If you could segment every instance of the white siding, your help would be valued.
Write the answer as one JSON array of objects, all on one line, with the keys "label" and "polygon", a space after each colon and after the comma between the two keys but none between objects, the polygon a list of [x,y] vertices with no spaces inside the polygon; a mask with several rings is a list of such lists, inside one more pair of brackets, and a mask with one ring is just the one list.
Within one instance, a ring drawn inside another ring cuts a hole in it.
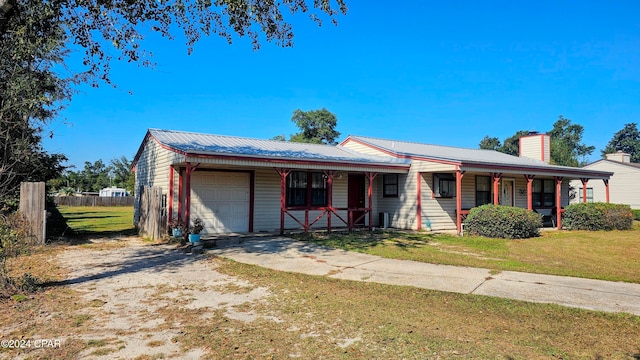
[{"label": "white siding", "polygon": [[520,156],[525,157],[531,158],[544,161],[548,163],[550,159],[550,137],[545,134],[539,134],[541,135],[526,136],[520,137]]},{"label": "white siding", "polygon": [[136,164],[135,173],[135,193],[136,199],[134,207],[135,214],[134,216],[136,223],[139,215],[139,188],[142,186],[154,186],[161,187],[163,194],[168,194],[169,184],[169,167],[174,163],[182,160],[183,156],[163,148],[152,138],[148,138],[140,155]]},{"label": "white siding", "polygon": [[456,171],[456,165],[435,162],[419,161],[414,160],[412,164],[412,168],[416,171],[423,172],[447,172],[451,173]]},{"label": "white siding", "polygon": [[[422,212],[422,225],[424,229],[439,230],[447,230],[456,229],[456,197],[446,198],[439,198],[433,197],[433,173],[425,173],[421,175],[422,187],[422,194],[421,198]],[[465,200],[464,189],[465,182],[463,177],[463,184],[462,199]]]},{"label": "white siding", "polygon": [[383,199],[380,204],[379,211],[389,213],[390,226],[395,228],[408,229],[416,229],[417,203],[417,172],[412,168],[409,173],[399,175],[399,191],[398,198],[390,199]]},{"label": "white siding", "polygon": [[[377,179],[377,183],[375,195],[376,205],[374,215],[383,212],[389,214],[389,226],[396,228],[412,228],[416,215],[416,195],[415,180],[417,175],[414,171],[407,174],[398,174],[398,198],[383,197],[381,189],[383,184],[382,175]],[[375,219],[378,226],[381,226],[379,219]]]},{"label": "white siding", "polygon": [[382,198],[382,179],[378,183],[376,197],[378,201],[378,205],[374,213],[383,212],[389,213],[390,226],[396,228],[417,230],[417,188],[418,174],[423,173],[420,177],[421,185],[421,204],[422,210],[421,219],[423,229],[444,230],[455,229],[455,198],[434,198],[432,187],[433,177],[432,172],[423,172],[431,169],[435,171],[450,172],[455,168],[451,165],[414,160],[409,174],[399,174],[399,193],[398,198]]},{"label": "white siding", "polygon": [[[640,167],[636,167],[612,161],[602,160],[584,167],[590,170],[608,171],[614,173],[611,177],[609,182],[610,202],[612,203],[629,205],[633,209],[640,209]],[[592,179],[587,182],[587,188],[593,188],[593,196],[595,202],[606,202],[606,190],[603,180]],[[575,197],[571,202],[576,204],[579,200],[579,194],[577,193],[582,186],[581,180],[573,180],[572,185],[576,193]]]},{"label": "white siding", "polygon": [[380,156],[385,156],[390,157],[390,154],[375,149],[369,146],[354,141],[348,140],[346,143],[342,144],[342,146],[351,150],[359,152],[365,154]]}]

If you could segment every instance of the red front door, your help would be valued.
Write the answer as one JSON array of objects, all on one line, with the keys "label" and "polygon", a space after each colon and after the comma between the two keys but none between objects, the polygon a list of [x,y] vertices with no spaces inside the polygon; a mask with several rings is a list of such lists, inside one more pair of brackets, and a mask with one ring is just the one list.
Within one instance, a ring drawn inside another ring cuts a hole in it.
[{"label": "red front door", "polygon": [[[349,209],[360,208],[365,208],[365,178],[364,174],[348,174],[348,205]],[[354,225],[365,225],[365,220],[364,211],[353,211],[353,215]]]}]

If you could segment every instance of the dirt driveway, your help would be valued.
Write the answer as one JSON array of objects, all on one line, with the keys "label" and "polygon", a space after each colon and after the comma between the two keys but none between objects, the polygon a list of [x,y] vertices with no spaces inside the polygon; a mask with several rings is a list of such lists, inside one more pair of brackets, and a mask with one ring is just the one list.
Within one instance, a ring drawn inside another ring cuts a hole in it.
[{"label": "dirt driveway", "polygon": [[[205,255],[186,254],[176,249],[175,245],[159,245],[151,246],[138,239],[126,239],[127,246],[113,248],[107,247],[103,250],[76,248],[60,253],[57,260],[71,271],[68,278],[69,286],[82,294],[82,300],[95,305],[83,308],[88,329],[79,334],[74,334],[74,338],[102,344],[102,349],[91,348],[80,354],[79,358],[134,358],[138,357],[196,359],[204,355],[204,350],[195,348],[185,353],[171,340],[182,334],[179,326],[157,328],[166,322],[167,311],[160,311],[172,307],[192,310],[205,319],[221,311],[228,318],[243,321],[251,321],[260,316],[254,313],[238,311],[237,306],[259,301],[270,295],[268,289],[260,287],[252,287],[246,282],[216,272],[215,263]],[[247,291],[232,291],[239,288],[247,288]]]},{"label": "dirt driveway", "polygon": [[[52,273],[51,279],[67,279],[62,283],[54,283],[23,301],[11,300],[0,304],[0,335],[14,339],[45,338],[58,340],[63,345],[55,349],[18,349],[0,348],[0,359],[125,359],[316,358],[435,358],[558,358],[557,354],[567,354],[562,358],[628,358],[638,353],[638,322],[635,316],[620,314],[613,315],[540,304],[522,303],[490,297],[434,291],[413,286],[380,285],[374,282],[362,266],[375,266],[370,262],[356,266],[344,261],[333,251],[318,252],[316,247],[306,249],[290,243],[278,255],[266,250],[278,241],[259,242],[243,241],[243,246],[226,247],[221,245],[203,255],[184,254],[173,245],[154,245],[136,238],[98,240],[87,246],[64,246],[56,250],[34,254],[39,267],[24,263],[25,270],[37,268]],[[249,249],[263,250],[250,256],[258,259],[260,266],[248,265],[230,255],[233,251],[241,253]],[[266,265],[275,263],[274,256],[281,258],[276,262],[297,268],[283,271],[270,270]],[[316,276],[297,273],[307,266],[316,270]],[[354,275],[358,281],[346,281],[332,278]]]}]

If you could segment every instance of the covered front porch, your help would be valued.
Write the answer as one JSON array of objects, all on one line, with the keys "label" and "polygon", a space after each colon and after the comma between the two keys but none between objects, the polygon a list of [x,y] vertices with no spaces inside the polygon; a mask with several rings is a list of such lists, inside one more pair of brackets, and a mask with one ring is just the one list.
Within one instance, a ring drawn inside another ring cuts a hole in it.
[{"label": "covered front porch", "polygon": [[308,232],[314,229],[322,229],[330,232],[337,229],[373,228],[377,220],[374,216],[376,212],[376,194],[382,191],[376,179],[381,178],[386,174],[400,174],[408,172],[408,165],[383,167],[355,165],[329,167],[315,164],[289,164],[296,167],[273,166],[272,162],[250,168],[239,166],[221,166],[212,164],[187,162],[170,166],[167,200],[167,220],[179,219],[185,224],[191,224],[196,217],[206,222],[203,234],[250,233],[266,232],[283,234],[287,231],[299,231]]},{"label": "covered front porch", "polygon": [[[527,209],[541,214],[547,224],[551,224],[558,229],[562,229],[562,217],[565,207],[576,194],[569,185],[570,180],[579,179],[584,185],[584,190],[588,181],[604,181],[607,203],[609,199],[609,174],[581,174],[577,168],[574,172],[564,171],[515,171],[511,169],[486,169],[457,166],[452,172],[420,173],[419,177],[433,181],[424,181],[431,186],[431,193],[418,197],[423,201],[435,201],[447,212],[453,221],[458,234],[462,233],[463,222],[472,208],[487,204],[513,206]],[[418,220],[424,220],[425,217],[421,210]],[[586,201],[587,197],[585,193],[581,198]],[[419,223],[418,228],[422,228],[423,223]]]},{"label": "covered front porch", "polygon": [[[327,170],[308,174],[305,178],[303,187],[296,187],[300,181],[299,171],[287,168],[276,168],[275,170],[280,177],[280,223],[279,234],[284,234],[286,217],[293,219],[302,229],[306,233],[321,220],[325,220],[326,231],[330,232],[336,227],[347,227],[350,232],[356,227],[366,227],[373,229],[373,221],[374,205],[373,200],[374,182],[379,172],[353,172],[347,173],[347,207],[334,206],[334,179],[338,176],[344,176],[335,170]],[[298,199],[310,197],[311,201],[302,201]],[[308,177],[312,177],[312,184],[307,185]],[[307,193],[301,195],[299,190]],[[315,177],[319,180],[314,184]],[[315,216],[311,221],[311,215]]]}]

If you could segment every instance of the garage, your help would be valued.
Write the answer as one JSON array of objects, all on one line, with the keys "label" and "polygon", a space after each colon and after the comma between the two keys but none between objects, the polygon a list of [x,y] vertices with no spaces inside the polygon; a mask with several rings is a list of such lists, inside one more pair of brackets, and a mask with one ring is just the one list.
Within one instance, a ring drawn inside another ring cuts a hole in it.
[{"label": "garage", "polygon": [[250,219],[250,174],[243,172],[210,172],[195,172],[191,179],[191,219],[200,218],[205,222],[204,234],[239,232],[248,232]]}]

